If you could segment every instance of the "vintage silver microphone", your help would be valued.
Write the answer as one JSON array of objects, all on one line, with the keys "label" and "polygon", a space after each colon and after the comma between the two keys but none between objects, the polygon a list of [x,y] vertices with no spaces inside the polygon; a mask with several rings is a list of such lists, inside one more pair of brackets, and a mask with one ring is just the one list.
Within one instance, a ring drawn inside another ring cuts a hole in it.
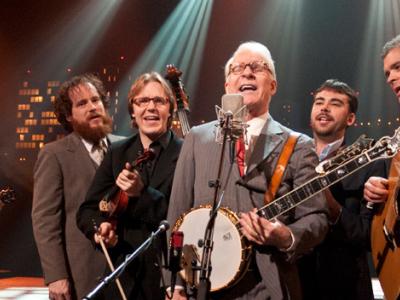
[{"label": "vintage silver microphone", "polygon": [[242,135],[246,132],[247,125],[245,123],[245,117],[247,113],[246,105],[243,104],[243,96],[240,94],[224,94],[221,100],[222,108],[216,105],[216,112],[219,123],[217,126],[216,132],[215,139],[217,143],[222,143],[225,131],[227,131],[227,135],[228,141],[236,140]]}]

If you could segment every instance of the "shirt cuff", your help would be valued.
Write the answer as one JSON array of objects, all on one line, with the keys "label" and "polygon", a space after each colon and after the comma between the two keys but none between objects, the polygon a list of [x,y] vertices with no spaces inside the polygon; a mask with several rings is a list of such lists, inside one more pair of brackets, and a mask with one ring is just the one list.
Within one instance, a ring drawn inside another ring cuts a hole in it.
[{"label": "shirt cuff", "polygon": [[280,251],[285,252],[289,252],[293,249],[295,242],[295,238],[293,233],[289,227],[287,227],[290,233],[292,239],[292,243],[291,244],[288,248],[279,248]]}]

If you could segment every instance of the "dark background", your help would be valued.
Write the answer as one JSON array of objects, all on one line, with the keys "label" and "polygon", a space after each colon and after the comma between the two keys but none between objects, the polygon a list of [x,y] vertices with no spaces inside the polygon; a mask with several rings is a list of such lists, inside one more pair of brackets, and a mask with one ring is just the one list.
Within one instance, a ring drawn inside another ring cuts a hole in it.
[{"label": "dark background", "polygon": [[[184,73],[182,78],[191,100],[191,117],[194,124],[215,119],[214,105],[220,103],[224,83],[223,68],[226,61],[241,42],[252,40],[262,42],[269,48],[276,63],[278,91],[271,104],[271,113],[275,119],[299,131],[310,134],[308,123],[311,104],[310,93],[328,78],[337,78],[346,82],[360,93],[360,106],[357,126],[351,129],[347,138],[351,141],[363,132],[375,138],[392,133],[398,125],[398,103],[385,83],[380,54],[384,42],[399,34],[399,1],[349,0],[287,0],[263,1],[234,0],[196,1],[208,4],[210,17],[202,17],[200,11],[191,13],[202,20],[203,36],[196,35],[195,27],[184,22],[185,6],[190,7],[195,1],[149,0],[92,0],[82,1],[58,0],[2,1],[0,16],[0,188],[7,185],[13,186],[17,193],[17,201],[0,212],[0,276],[28,276],[41,274],[40,265],[33,239],[30,217],[33,161],[22,164],[15,164],[16,118],[19,86],[26,78],[37,82],[64,78],[84,72],[96,72],[103,66],[121,66],[120,81],[122,94],[126,95],[127,85],[133,81],[132,75],[153,69],[160,72],[165,71],[150,62],[144,66],[139,64],[150,56],[150,49],[155,48],[154,61],[159,58],[166,63],[176,63]],[[128,116],[122,113],[116,117],[118,134],[129,135]],[[177,25],[163,37],[163,42],[157,48],[152,43],[168,20]],[[175,37],[180,24],[187,29],[187,37]],[[182,14],[169,19],[178,7],[182,10]],[[125,110],[125,96],[121,96],[121,110]],[[189,60],[184,62],[183,55],[189,55]],[[103,15],[107,8],[111,13]],[[73,72],[65,72],[70,67]]]}]

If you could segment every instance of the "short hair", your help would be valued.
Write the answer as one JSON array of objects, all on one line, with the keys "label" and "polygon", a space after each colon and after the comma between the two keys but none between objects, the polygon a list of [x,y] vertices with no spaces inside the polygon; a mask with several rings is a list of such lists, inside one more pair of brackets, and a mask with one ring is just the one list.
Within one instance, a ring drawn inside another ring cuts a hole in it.
[{"label": "short hair", "polygon": [[69,80],[65,82],[61,85],[57,96],[54,103],[54,111],[58,121],[63,127],[66,131],[70,132],[74,131],[73,130],[72,124],[66,119],[72,115],[72,108],[73,104],[69,94],[70,91],[80,85],[85,84],[92,84],[96,89],[105,108],[109,108],[110,103],[103,84],[102,82],[96,75],[88,73],[89,74],[78,75]]},{"label": "short hair", "polygon": [[382,49],[382,51],[381,56],[383,60],[391,50],[395,48],[400,48],[400,35],[397,35],[397,36],[390,40],[391,41],[386,42]]},{"label": "short hair", "polygon": [[128,110],[131,117],[134,111],[133,106],[133,101],[135,96],[139,94],[146,85],[151,82],[155,82],[159,83],[162,87],[168,99],[170,105],[169,112],[171,116],[168,122],[168,129],[172,124],[172,118],[174,111],[175,106],[174,105],[174,98],[172,90],[167,82],[159,73],[153,71],[151,72],[142,74],[136,79],[132,85],[128,94]]},{"label": "short hair", "polygon": [[274,62],[272,58],[271,54],[268,48],[264,45],[258,42],[253,41],[249,41],[241,44],[239,46],[225,65],[224,72],[225,70],[225,79],[228,77],[229,73],[230,66],[236,54],[237,54],[242,51],[247,50],[258,53],[264,58],[265,62],[268,66],[268,67],[271,72],[274,79],[276,79],[276,74]]},{"label": "short hair", "polygon": [[340,81],[336,79],[328,79],[317,88],[312,94],[314,98],[316,94],[324,90],[332,90],[339,93],[347,95],[349,98],[349,102],[350,112],[355,114],[357,112],[358,106],[358,93],[353,90],[349,85],[344,82]]}]

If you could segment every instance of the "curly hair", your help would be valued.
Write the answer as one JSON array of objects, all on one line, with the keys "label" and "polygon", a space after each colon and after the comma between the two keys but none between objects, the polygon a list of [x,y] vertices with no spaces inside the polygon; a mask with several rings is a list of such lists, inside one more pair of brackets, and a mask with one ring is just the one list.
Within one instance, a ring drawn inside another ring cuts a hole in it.
[{"label": "curly hair", "polygon": [[62,84],[59,91],[54,104],[54,111],[58,121],[63,127],[66,131],[71,132],[73,131],[72,124],[66,119],[72,115],[72,100],[70,99],[69,92],[73,89],[80,85],[85,84],[92,84],[96,89],[105,108],[109,108],[110,102],[105,90],[104,86],[102,82],[96,75],[92,74],[85,74],[76,76]]}]

